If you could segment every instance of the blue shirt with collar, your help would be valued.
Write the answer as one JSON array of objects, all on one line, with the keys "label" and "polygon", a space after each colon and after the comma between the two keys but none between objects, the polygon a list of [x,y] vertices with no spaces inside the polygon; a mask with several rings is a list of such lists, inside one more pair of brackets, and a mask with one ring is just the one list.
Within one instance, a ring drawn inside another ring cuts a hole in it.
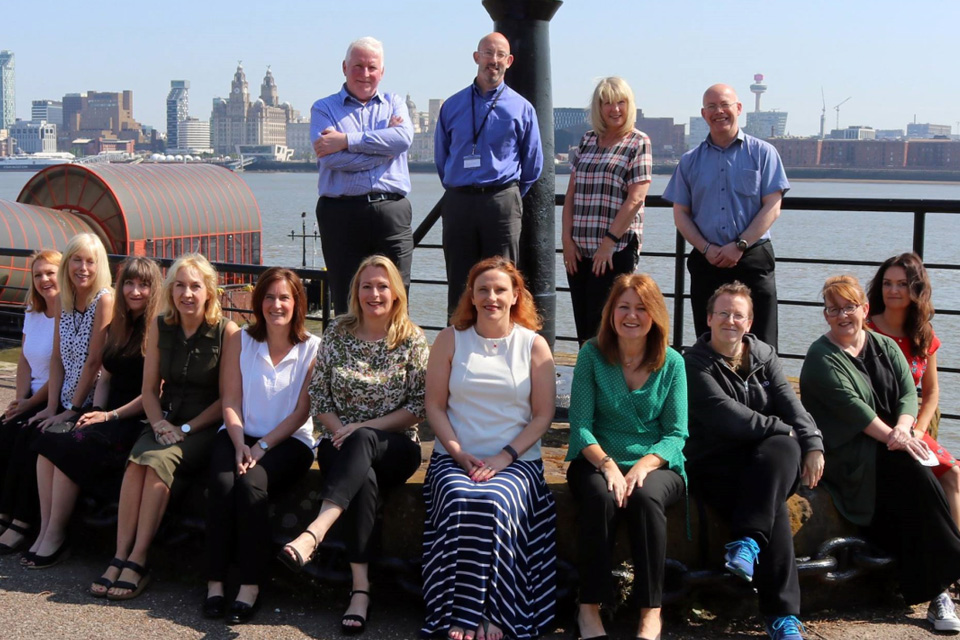
[{"label": "blue shirt with collar", "polygon": [[[762,198],[778,191],[786,193],[790,187],[778,153],[769,143],[744,133],[741,128],[733,142],[725,148],[715,145],[709,136],[699,145],[683,155],[663,194],[663,199],[690,208],[692,220],[707,241],[717,245],[723,245],[737,240],[762,208]],[[769,229],[761,239],[770,239]]]},{"label": "blue shirt with collar", "polygon": [[[444,188],[496,185],[517,181],[524,196],[541,174],[543,160],[538,121],[534,107],[526,99],[503,83],[495,89],[483,94],[475,82],[452,96],[442,105],[435,132],[435,163]],[[480,167],[464,168],[464,157],[476,154],[480,159]],[[486,121],[478,135],[474,152],[474,133],[480,129],[485,117]]]},{"label": "blue shirt with collar", "polygon": [[[319,171],[318,188],[319,196],[334,197],[362,195],[372,192],[393,193],[404,195],[410,192],[410,181],[406,154],[413,140],[413,129],[406,103],[398,94],[378,92],[364,104],[351,95],[344,85],[339,92],[316,101],[311,108],[311,141],[316,141],[324,129],[331,127],[347,135],[347,149],[316,159]],[[389,121],[396,114],[404,120],[399,126],[389,127]]]}]

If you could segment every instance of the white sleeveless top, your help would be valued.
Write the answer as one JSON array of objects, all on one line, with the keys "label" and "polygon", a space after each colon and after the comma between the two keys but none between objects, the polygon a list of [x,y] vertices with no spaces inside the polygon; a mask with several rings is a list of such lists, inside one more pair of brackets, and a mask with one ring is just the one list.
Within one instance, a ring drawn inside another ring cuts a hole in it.
[{"label": "white sleeveless top", "polygon": [[[473,327],[463,331],[455,331],[455,348],[451,364],[447,415],[463,450],[481,458],[497,454],[519,434],[532,418],[531,395],[531,355],[533,343],[537,335],[534,331],[515,325],[511,333],[504,338],[490,339],[479,336]],[[540,459],[540,441],[521,455],[519,459],[531,461]],[[433,447],[441,453],[447,453],[438,439]]]},{"label": "white sleeveless top", "polygon": [[[244,434],[258,439],[266,435],[295,410],[301,389],[311,366],[316,359],[321,339],[309,334],[306,341],[293,346],[283,359],[275,367],[270,357],[267,342],[256,342],[244,328],[241,332],[240,372],[242,379],[242,402]],[[307,419],[291,436],[310,447],[314,446],[312,417],[308,415]]]},{"label": "white sleeveless top", "polygon": [[55,327],[55,319],[47,316],[42,312],[27,311],[24,315],[22,352],[31,369],[31,395],[36,394],[39,389],[48,382],[49,374],[49,365],[53,350],[53,343]]}]

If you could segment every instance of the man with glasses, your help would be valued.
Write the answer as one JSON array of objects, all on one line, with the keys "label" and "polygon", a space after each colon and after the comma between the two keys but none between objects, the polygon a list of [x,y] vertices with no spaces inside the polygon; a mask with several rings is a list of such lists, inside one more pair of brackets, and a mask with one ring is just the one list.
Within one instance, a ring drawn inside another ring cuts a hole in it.
[{"label": "man with glasses", "polygon": [[751,289],[754,309],[753,329],[756,336],[776,349],[778,344],[775,256],[770,237],[770,228],[779,215],[782,198],[790,187],[777,151],[772,145],[744,133],[737,125],[742,106],[733,88],[727,85],[717,84],[707,89],[703,96],[702,116],[711,130],[706,140],[683,156],[662,196],[673,204],[675,224],[682,235],[693,247],[687,262],[690,279],[691,307],[696,332],[699,337],[708,330],[706,312],[707,300],[720,285],[739,280]]},{"label": "man with glasses", "polygon": [[379,86],[384,70],[382,44],[374,38],[364,37],[350,43],[342,66],[345,82],[340,91],[314,103],[311,110],[311,134],[319,168],[317,215],[324,261],[328,271],[328,282],[336,314],[346,313],[351,279],[362,260],[375,253],[384,254],[396,264],[405,285],[409,287],[413,247],[411,224],[412,208],[405,196],[411,190],[406,156],[414,135],[405,101],[399,94],[379,92]]},{"label": "man with glasses", "polygon": [[523,197],[540,175],[543,163],[538,122],[534,108],[527,100],[505,85],[503,77],[514,61],[508,40],[501,33],[491,33],[482,39],[473,55],[478,71],[475,82],[444,101],[435,128],[435,164],[446,192],[442,200],[443,242],[448,284],[448,311],[452,313],[463,290],[469,270],[478,260],[499,254],[515,262],[518,261]]}]

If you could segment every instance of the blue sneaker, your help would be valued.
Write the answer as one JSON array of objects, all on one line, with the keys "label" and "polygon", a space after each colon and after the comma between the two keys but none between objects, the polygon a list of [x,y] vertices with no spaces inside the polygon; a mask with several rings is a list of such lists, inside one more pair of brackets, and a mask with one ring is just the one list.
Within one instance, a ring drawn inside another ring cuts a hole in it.
[{"label": "blue sneaker", "polygon": [[803,640],[801,632],[806,630],[797,617],[790,615],[767,620],[766,630],[772,640]]},{"label": "blue sneaker", "polygon": [[736,541],[727,544],[725,547],[728,551],[724,556],[726,569],[732,573],[748,582],[752,582],[754,570],[754,565],[760,552],[759,546],[751,537],[744,537]]}]

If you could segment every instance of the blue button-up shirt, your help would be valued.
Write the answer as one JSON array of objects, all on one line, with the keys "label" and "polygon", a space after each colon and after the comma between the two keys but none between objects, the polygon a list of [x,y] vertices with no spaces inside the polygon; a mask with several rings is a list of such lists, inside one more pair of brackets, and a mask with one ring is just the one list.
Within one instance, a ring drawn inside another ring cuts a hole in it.
[{"label": "blue button-up shirt", "polygon": [[[540,175],[543,163],[538,121],[534,108],[527,100],[504,84],[484,94],[474,83],[449,98],[442,106],[435,131],[435,163],[444,188],[506,184],[512,181],[519,181],[521,194],[525,194]],[[476,154],[480,159],[480,167],[464,168],[464,157]],[[474,139],[475,130],[479,132],[475,146]],[[480,129],[486,116],[486,124]]]},{"label": "blue button-up shirt", "polygon": [[[365,105],[353,97],[344,86],[339,92],[316,101],[311,108],[311,140],[315,141],[324,129],[330,127],[347,134],[348,149],[316,159],[319,171],[318,188],[319,196],[335,197],[361,195],[373,192],[394,193],[405,195],[411,191],[407,160],[407,152],[413,140],[413,128],[405,101],[397,94],[377,92]],[[404,119],[399,126],[389,128],[389,121],[396,114]]]},{"label": "blue button-up shirt", "polygon": [[[700,145],[684,154],[663,194],[663,199],[690,208],[692,220],[706,240],[714,244],[721,245],[736,241],[754,219],[762,207],[762,198],[778,191],[786,193],[790,187],[779,156],[775,148],[768,143],[744,133],[741,129],[733,142],[726,149],[713,144],[709,135]],[[769,230],[762,238],[770,238]]]}]

